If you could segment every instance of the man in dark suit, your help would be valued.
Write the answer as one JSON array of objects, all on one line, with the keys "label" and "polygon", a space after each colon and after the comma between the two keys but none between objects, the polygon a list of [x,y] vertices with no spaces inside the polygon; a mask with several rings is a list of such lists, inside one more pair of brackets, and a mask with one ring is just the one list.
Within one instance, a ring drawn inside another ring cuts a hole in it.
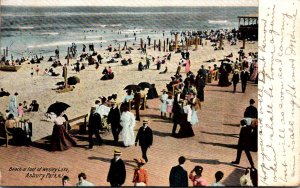
[{"label": "man in dark suit", "polygon": [[180,157],[179,158],[179,165],[172,167],[169,178],[170,187],[188,187],[188,174],[186,170],[182,167],[185,162],[186,158],[182,156]]},{"label": "man in dark suit", "polygon": [[134,106],[136,113],[136,121],[140,121],[140,117],[139,112],[140,108],[141,96],[140,90],[138,89],[134,96]]},{"label": "man in dark suit", "polygon": [[245,66],[242,72],[241,70],[240,76],[242,87],[242,91],[244,94],[246,89],[247,83],[247,82],[249,75],[248,70],[247,72]]},{"label": "man in dark suit", "polygon": [[121,158],[121,154],[122,154],[119,150],[115,150],[114,153],[114,157],[111,161],[111,163],[107,179],[107,182],[110,182],[111,186],[114,187],[119,187],[123,185],[121,184],[124,184],[126,177],[126,173],[125,164],[123,160]]},{"label": "man in dark suit", "polygon": [[143,122],[143,126],[141,127],[140,128],[137,134],[135,142],[135,146],[137,146],[137,142],[139,141],[139,145],[141,146],[142,154],[143,159],[147,162],[148,162],[147,153],[148,148],[153,144],[153,136],[152,129],[148,126],[148,122],[149,123],[147,119],[144,119]]},{"label": "man in dark suit", "polygon": [[258,113],[257,108],[253,106],[255,102],[253,99],[250,99],[250,106],[247,107],[244,113],[244,118],[256,118],[257,120],[258,116]]},{"label": "man in dark suit", "polygon": [[[241,156],[243,150],[245,151],[246,155],[251,166],[252,167],[254,167],[254,164],[250,151],[255,151],[257,148],[257,143],[255,143],[255,138],[257,141],[257,127],[256,129],[247,124],[247,122],[244,118],[244,120],[241,120],[241,125],[242,125],[239,136],[237,153],[236,160],[231,162],[233,164],[239,164]],[[254,146],[255,144],[256,146]]]},{"label": "man in dark suit", "polygon": [[[99,113],[96,113],[92,110],[90,115],[88,127],[89,141],[89,149],[92,149],[94,144],[93,142],[93,138],[92,138],[94,134],[95,134],[98,144],[101,145],[103,144],[103,141],[99,133],[99,130],[101,130],[101,117]],[[95,103],[97,103],[101,102],[97,100]]]},{"label": "man in dark suit", "polygon": [[118,144],[119,134],[122,128],[120,124],[120,112],[116,103],[114,100],[111,100],[110,102],[112,106],[108,115],[107,121],[110,125],[111,123],[111,128],[114,140],[114,144],[116,145]]}]

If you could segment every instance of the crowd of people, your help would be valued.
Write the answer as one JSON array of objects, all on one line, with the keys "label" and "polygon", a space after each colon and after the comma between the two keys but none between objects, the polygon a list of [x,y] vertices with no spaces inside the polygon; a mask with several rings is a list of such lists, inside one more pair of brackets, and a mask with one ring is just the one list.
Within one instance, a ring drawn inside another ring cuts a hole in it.
[{"label": "crowd of people", "polygon": [[[188,51],[181,51],[181,56],[176,73],[171,77],[171,81],[166,84],[166,88],[162,90],[159,97],[154,85],[148,91],[147,99],[159,98],[160,102],[159,111],[162,119],[168,119],[172,121],[173,125],[171,132],[173,137],[178,138],[186,138],[196,136],[192,127],[201,124],[201,120],[198,116],[205,98],[205,87],[209,80],[213,77],[213,72],[217,73],[218,85],[222,87],[229,87],[232,83],[234,94],[237,90],[236,85],[241,81],[242,88],[242,92],[245,93],[248,80],[257,83],[258,77],[257,53],[250,53],[247,58],[243,51],[239,51],[239,58],[234,62],[230,60],[233,54],[229,54],[222,62],[220,67],[214,66],[207,69],[202,65],[195,75],[191,70],[190,52]],[[128,89],[127,94],[124,98],[121,103],[117,102],[117,95],[113,95],[107,98],[103,97],[95,101],[95,105],[91,109],[88,124],[88,135],[89,149],[93,148],[95,144],[92,137],[96,136],[97,144],[100,146],[106,143],[101,136],[101,132],[108,130],[112,132],[114,146],[119,146],[119,138],[121,133],[122,142],[122,146],[126,147],[137,146],[139,145],[141,149],[141,158],[135,160],[137,166],[133,173],[133,185],[138,186],[149,186],[149,175],[144,166],[148,163],[149,159],[147,155],[147,151],[155,142],[151,125],[151,120],[145,118],[141,118],[139,113],[141,100],[141,89],[134,90]],[[244,150],[251,166],[241,178],[241,185],[257,185],[257,172],[250,152],[257,152],[257,109],[252,105],[256,102],[251,98],[250,105],[246,110],[241,123],[236,160],[232,161],[233,165],[239,164],[242,152]],[[189,178],[193,186],[226,186],[221,183],[224,176],[223,171],[217,171],[215,174],[216,181],[208,183],[203,175],[203,167],[197,165],[189,174],[184,170],[183,165],[186,159],[183,156],[179,158],[179,165],[172,168],[169,177],[169,185],[172,187],[187,187]],[[38,104],[35,100],[28,106],[26,101],[22,103],[17,102],[18,93],[11,97],[9,104],[5,124],[7,128],[15,137],[22,138],[26,143],[30,143],[27,128],[23,130],[16,129],[14,121],[15,117],[22,117],[26,111],[38,111]],[[53,120],[54,125],[51,140],[51,151],[64,151],[78,144],[69,133],[66,123],[68,119],[64,111],[56,116]],[[124,161],[120,158],[122,154],[119,150],[115,150],[113,160],[112,158],[107,180],[112,186],[122,186],[126,178],[126,170]],[[161,65],[166,65],[171,58],[171,53],[169,53],[162,58],[152,58],[157,70],[161,70]],[[78,174],[78,181],[77,186],[93,186],[94,184],[88,181],[85,173]],[[216,40],[221,35],[231,36],[226,32],[217,31],[219,32],[202,33],[199,35],[204,35],[212,40]],[[102,71],[103,76],[100,80],[108,80],[114,78],[114,74],[111,66]],[[103,59],[100,54],[93,54],[97,56],[97,60],[93,60],[92,56],[86,55],[89,60],[89,64],[94,62],[97,70]],[[138,63],[138,70],[143,71],[150,68],[151,59],[146,56],[146,64]],[[84,65],[79,59],[74,65],[74,70],[77,72],[84,69]],[[57,75],[52,68],[44,70],[43,75],[53,76]],[[31,68],[31,76],[39,75],[40,67],[38,64],[35,69]],[[130,57],[126,60],[125,58],[121,60],[121,64],[125,66],[133,63]],[[69,177],[65,176],[62,181],[64,186],[71,185]],[[142,125],[138,130],[136,136],[134,130],[138,121],[142,121]],[[232,37],[230,41],[235,42],[236,35],[231,33]],[[72,44],[72,52],[76,53],[76,45]],[[193,32],[182,36],[193,36]],[[111,52],[113,47],[110,46],[106,49]],[[183,66],[185,75],[180,74]],[[162,73],[167,73],[167,65]],[[232,76],[232,82],[228,81],[230,76]],[[146,54],[144,47],[141,52]],[[63,70],[63,76],[67,73]],[[82,51],[85,52],[85,46]]]}]

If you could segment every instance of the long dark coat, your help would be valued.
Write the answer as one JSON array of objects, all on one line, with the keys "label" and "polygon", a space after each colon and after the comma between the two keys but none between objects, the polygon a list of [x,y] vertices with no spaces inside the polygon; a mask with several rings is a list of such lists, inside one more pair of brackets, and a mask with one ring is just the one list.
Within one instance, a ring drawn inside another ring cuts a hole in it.
[{"label": "long dark coat", "polygon": [[107,179],[107,181],[111,183],[111,185],[120,185],[124,184],[126,177],[126,170],[124,161],[121,159],[120,159],[116,161],[114,160],[116,159],[112,159]]},{"label": "long dark coat", "polygon": [[139,140],[139,145],[144,147],[148,147],[152,145],[153,143],[153,136],[152,129],[150,127],[146,127],[145,131],[144,128],[145,127],[140,127],[140,128],[137,134],[135,142],[138,142]]},{"label": "long dark coat", "polygon": [[170,188],[171,187],[188,187],[188,176],[187,171],[181,166],[180,165],[172,167],[169,177]]}]

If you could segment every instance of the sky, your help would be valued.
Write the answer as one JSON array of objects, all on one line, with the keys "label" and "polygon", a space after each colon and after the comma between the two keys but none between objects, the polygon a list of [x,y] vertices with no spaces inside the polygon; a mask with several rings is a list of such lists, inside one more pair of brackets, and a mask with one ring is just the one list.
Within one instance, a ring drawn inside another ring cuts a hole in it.
[{"label": "sky", "polygon": [[258,6],[258,0],[0,0],[1,5],[24,6],[136,6],[192,6]]}]

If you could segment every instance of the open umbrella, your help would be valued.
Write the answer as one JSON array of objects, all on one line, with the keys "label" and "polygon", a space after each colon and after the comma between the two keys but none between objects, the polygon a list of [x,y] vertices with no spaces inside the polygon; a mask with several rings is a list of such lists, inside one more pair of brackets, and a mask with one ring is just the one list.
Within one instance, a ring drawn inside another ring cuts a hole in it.
[{"label": "open umbrella", "polygon": [[47,113],[51,113],[52,112],[56,114],[58,116],[64,111],[71,106],[69,106],[69,105],[63,102],[58,102],[51,104],[48,108]]},{"label": "open umbrella", "polygon": [[143,90],[146,88],[151,88],[152,87],[150,83],[146,82],[142,82],[137,85]]},{"label": "open umbrella", "polygon": [[137,85],[131,84],[132,85],[128,85],[123,89],[126,90],[131,90],[135,91],[139,89],[141,89],[141,87]]}]

